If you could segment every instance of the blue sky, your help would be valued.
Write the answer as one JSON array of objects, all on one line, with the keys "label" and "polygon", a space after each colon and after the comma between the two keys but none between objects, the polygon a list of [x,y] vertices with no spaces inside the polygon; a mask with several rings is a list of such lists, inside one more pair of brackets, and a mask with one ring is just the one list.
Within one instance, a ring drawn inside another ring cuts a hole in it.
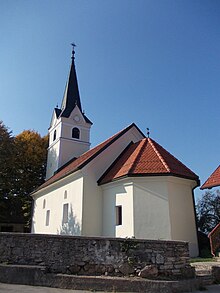
[{"label": "blue sky", "polygon": [[[220,1],[216,0],[95,0],[34,0],[0,0],[0,35],[1,41],[0,64],[0,118],[16,135],[26,129],[34,129],[42,135],[46,135],[53,108],[61,102],[69,70],[71,58],[71,43],[76,42],[76,65],[82,104],[86,114],[94,123],[91,133],[92,147],[133,122],[144,132],[148,126],[151,132],[150,136],[199,175],[202,183],[220,163],[219,153],[220,147],[220,122],[219,107],[220,85]],[[202,193],[197,189],[196,193],[199,197]]]}]

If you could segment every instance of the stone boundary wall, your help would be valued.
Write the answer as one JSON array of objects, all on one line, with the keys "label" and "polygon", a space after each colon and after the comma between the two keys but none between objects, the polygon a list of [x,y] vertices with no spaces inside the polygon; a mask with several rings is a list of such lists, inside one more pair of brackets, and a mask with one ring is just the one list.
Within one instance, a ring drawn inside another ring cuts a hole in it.
[{"label": "stone boundary wall", "polygon": [[125,238],[83,237],[56,235],[32,234],[8,233],[0,233],[0,263],[5,264],[30,265],[44,266],[48,273],[62,273],[82,275],[111,275],[115,276],[136,275],[142,270],[147,267],[153,268],[153,271],[157,270],[159,276],[192,277],[192,269],[189,264],[189,256],[188,243],[177,241],[166,241],[144,240]]}]

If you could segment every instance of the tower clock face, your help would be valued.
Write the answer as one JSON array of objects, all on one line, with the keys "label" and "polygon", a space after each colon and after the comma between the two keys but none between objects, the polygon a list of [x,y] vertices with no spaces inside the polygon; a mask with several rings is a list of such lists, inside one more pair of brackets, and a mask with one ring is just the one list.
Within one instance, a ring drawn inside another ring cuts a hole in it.
[{"label": "tower clock face", "polygon": [[74,118],[75,121],[78,122],[80,121],[80,119],[78,115],[75,115]]}]

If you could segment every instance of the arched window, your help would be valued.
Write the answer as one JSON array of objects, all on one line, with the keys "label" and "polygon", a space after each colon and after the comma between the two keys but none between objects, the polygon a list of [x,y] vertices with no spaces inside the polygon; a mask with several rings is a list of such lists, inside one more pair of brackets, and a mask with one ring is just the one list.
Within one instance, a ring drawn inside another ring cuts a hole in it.
[{"label": "arched window", "polygon": [[44,198],[43,203],[43,209],[45,209],[46,205],[46,200]]},{"label": "arched window", "polygon": [[53,137],[53,141],[56,140],[56,130],[54,130]]},{"label": "arched window", "polygon": [[72,138],[74,138],[79,139],[80,135],[80,130],[78,128],[74,127],[72,130]]}]

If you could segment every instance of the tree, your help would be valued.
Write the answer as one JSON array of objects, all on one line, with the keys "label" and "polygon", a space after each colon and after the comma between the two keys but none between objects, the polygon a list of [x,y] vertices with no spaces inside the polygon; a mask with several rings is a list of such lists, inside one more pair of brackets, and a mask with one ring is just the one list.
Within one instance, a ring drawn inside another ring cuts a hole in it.
[{"label": "tree", "polygon": [[197,212],[197,216],[198,226],[199,230],[207,234],[220,222],[220,190],[215,190],[217,191],[206,191],[204,195],[198,202],[196,208]]},{"label": "tree", "polygon": [[23,214],[28,227],[30,225],[31,207],[31,200],[30,193],[43,183],[45,178],[46,170],[46,161],[48,141],[48,136],[41,137],[39,133],[29,130],[25,130],[20,134],[15,137],[16,158],[15,161],[16,168],[15,193],[14,195],[19,198],[22,203]]},{"label": "tree", "polygon": [[35,131],[27,130],[24,131],[15,137],[12,136],[12,132],[0,121],[0,210],[1,208],[0,217],[0,222],[26,222],[26,227],[30,226],[31,214],[31,204],[32,200],[30,196],[31,192],[44,182],[46,170],[46,159],[48,140],[48,136],[42,137]]},{"label": "tree", "polygon": [[15,165],[15,155],[16,151],[15,147],[14,138],[11,133],[1,120],[0,122],[0,207],[1,211],[0,216],[0,222],[6,223],[13,222],[21,222],[23,218],[22,215],[20,201],[14,197],[15,187],[16,170]]},{"label": "tree", "polygon": [[14,174],[14,139],[12,136],[12,132],[8,130],[8,128],[4,125],[2,121],[0,121],[0,199],[4,199],[8,197],[10,193],[13,188],[12,180],[13,182]]}]

